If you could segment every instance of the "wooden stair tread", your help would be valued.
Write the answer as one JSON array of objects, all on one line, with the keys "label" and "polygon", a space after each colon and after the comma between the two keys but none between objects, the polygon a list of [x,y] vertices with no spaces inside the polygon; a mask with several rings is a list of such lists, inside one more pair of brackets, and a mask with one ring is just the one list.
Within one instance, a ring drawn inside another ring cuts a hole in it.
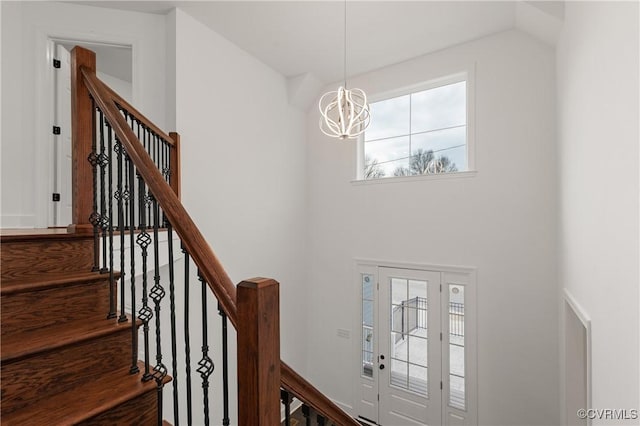
[{"label": "wooden stair tread", "polygon": [[[143,373],[129,374],[129,367],[124,367],[103,376],[100,381],[92,381],[57,394],[49,396],[21,409],[2,417],[2,425],[26,425],[35,426],[39,425],[76,424],[96,416],[146,392],[153,391],[157,388],[156,381],[152,380],[142,383],[141,378]],[[144,363],[139,362],[138,366],[141,372],[144,371]],[[168,375],[163,381],[164,385],[172,379]]]},{"label": "wooden stair tread", "polygon": [[[1,354],[0,358],[3,363],[59,348],[76,343],[119,332],[126,328],[131,328],[130,317],[128,322],[117,323],[117,320],[85,321],[77,321],[65,324],[42,328],[4,337],[0,348]],[[141,321],[137,319],[137,326],[142,325]]]},{"label": "wooden stair tread", "polygon": [[69,233],[66,228],[27,229],[9,229],[5,228],[0,230],[0,242],[4,243],[8,242],[27,241],[53,239],[88,239],[93,238],[93,234]]},{"label": "wooden stair tread", "polygon": [[[31,291],[37,291],[57,287],[61,287],[67,285],[73,285],[84,282],[89,283],[109,279],[109,273],[104,274],[97,272],[65,272],[63,273],[53,273],[37,277],[33,277],[10,280],[3,280],[0,290],[0,295],[7,295]],[[121,273],[117,271],[113,271],[116,279],[120,278]]]}]

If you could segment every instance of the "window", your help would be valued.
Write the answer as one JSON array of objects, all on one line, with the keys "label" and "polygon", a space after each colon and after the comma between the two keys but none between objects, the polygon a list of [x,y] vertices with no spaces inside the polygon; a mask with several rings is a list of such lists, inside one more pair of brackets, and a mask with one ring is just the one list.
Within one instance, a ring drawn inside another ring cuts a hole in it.
[{"label": "window", "polygon": [[434,82],[427,83],[416,89],[370,103],[372,120],[361,141],[362,147],[358,177],[363,180],[390,177],[409,176],[460,172],[469,170],[469,156],[467,98],[467,80],[465,73]]}]

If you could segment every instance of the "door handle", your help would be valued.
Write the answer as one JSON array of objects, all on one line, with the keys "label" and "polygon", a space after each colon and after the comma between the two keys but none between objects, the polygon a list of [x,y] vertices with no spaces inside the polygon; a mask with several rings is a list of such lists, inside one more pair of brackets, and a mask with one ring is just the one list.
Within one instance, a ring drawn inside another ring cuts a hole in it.
[{"label": "door handle", "polygon": [[385,366],[384,364],[380,364],[379,369],[382,370],[386,367]]}]

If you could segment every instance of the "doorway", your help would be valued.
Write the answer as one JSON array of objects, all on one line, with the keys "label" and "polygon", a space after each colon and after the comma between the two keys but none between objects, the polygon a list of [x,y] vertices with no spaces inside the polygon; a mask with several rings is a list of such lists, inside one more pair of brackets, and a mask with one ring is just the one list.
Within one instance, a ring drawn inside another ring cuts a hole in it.
[{"label": "doorway", "polygon": [[565,289],[564,312],[564,402],[564,411],[565,424],[571,426],[586,426],[591,424],[589,417],[580,418],[576,415],[581,410],[587,410],[591,408],[590,393],[590,322],[584,312],[570,294]]},{"label": "doorway", "polygon": [[81,46],[96,52],[97,75],[100,79],[112,88],[128,101],[132,102],[133,84],[133,65],[132,46],[73,40],[57,39],[50,39],[50,49],[53,54],[53,115],[53,154],[50,160],[51,169],[50,184],[52,191],[50,214],[48,216],[48,227],[64,227],[72,223],[72,150],[71,105],[71,50],[76,46]]},{"label": "doorway", "polygon": [[357,355],[356,403],[354,408],[358,417],[373,424],[385,426],[453,425],[476,425],[475,358],[475,302],[474,274],[471,270],[453,271],[429,267],[422,269],[358,263],[357,288],[361,307],[357,321],[360,337],[355,351]]}]

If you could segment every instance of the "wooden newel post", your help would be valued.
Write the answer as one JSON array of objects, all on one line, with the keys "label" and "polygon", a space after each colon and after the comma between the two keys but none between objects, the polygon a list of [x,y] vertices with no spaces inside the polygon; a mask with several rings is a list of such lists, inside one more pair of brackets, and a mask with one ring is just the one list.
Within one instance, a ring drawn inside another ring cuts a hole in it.
[{"label": "wooden newel post", "polygon": [[237,288],[237,351],[239,426],[271,426],[280,424],[280,347],[279,324],[279,284],[274,279],[256,278],[241,282]]},{"label": "wooden newel post", "polygon": [[94,113],[91,100],[80,69],[84,68],[96,72],[96,59],[95,52],[76,46],[71,50],[71,105],[72,115],[71,119],[72,125],[72,189],[73,193],[72,206],[72,222],[69,226],[69,231],[77,233],[93,233],[93,227],[88,220],[93,211],[93,171],[88,159],[92,149],[92,140],[94,136],[93,121]]},{"label": "wooden newel post", "polygon": [[170,132],[169,135],[172,138],[173,144],[171,151],[170,162],[170,168],[171,172],[170,179],[170,185],[177,197],[181,200],[181,183],[180,179],[181,173],[180,145],[180,135],[175,132]]}]

